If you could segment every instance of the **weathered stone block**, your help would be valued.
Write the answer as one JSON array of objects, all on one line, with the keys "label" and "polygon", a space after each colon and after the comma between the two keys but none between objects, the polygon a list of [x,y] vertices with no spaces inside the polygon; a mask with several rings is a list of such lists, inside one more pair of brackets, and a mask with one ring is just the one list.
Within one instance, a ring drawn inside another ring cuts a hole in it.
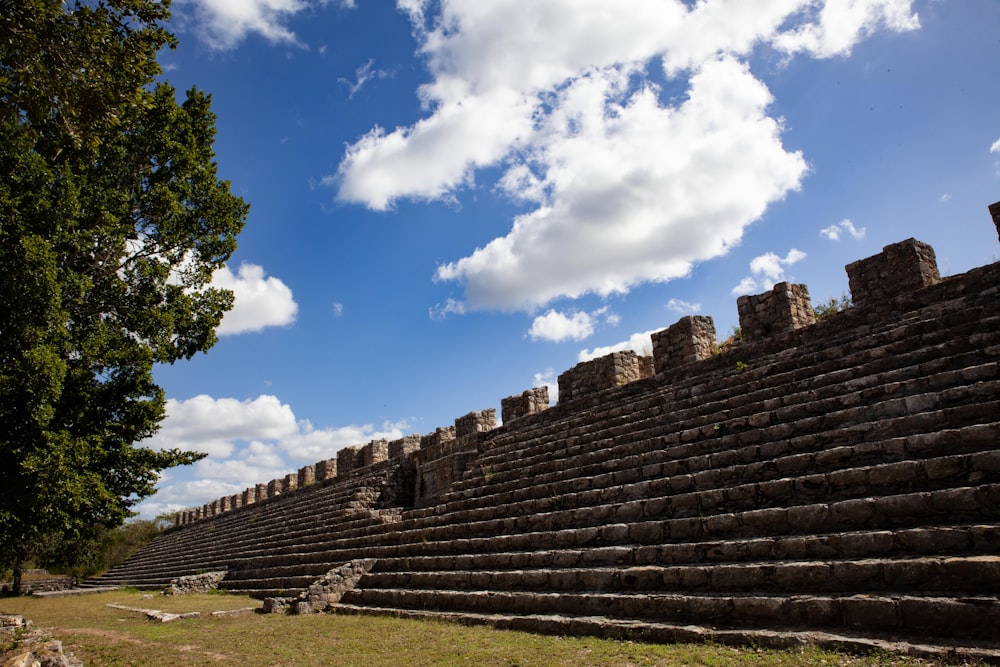
[{"label": "weathered stone block", "polygon": [[270,497],[269,492],[269,484],[260,483],[256,485],[256,501],[259,502],[266,500]]},{"label": "weathered stone block", "polygon": [[344,475],[350,473],[358,467],[358,462],[360,447],[356,446],[351,446],[340,449],[337,456],[337,465],[338,475]]},{"label": "weathered stone block", "polygon": [[368,444],[361,447],[358,458],[358,467],[365,467],[388,460],[388,441],[384,439],[370,441]]},{"label": "weathered stone block", "polygon": [[425,435],[421,437],[420,448],[424,449],[441,445],[454,440],[456,436],[454,425],[446,427],[439,427],[433,432]]},{"label": "weathered stone block", "polygon": [[297,486],[300,488],[315,483],[315,467],[312,465],[308,465],[299,469],[297,475]]},{"label": "weathered stone block", "polygon": [[935,284],[940,281],[934,250],[931,246],[911,238],[902,242],[885,246],[882,253],[848,264],[846,269],[854,305],[861,307],[888,301],[900,295]]},{"label": "weathered stone block", "polygon": [[560,403],[623,385],[641,379],[643,371],[638,356],[633,350],[615,352],[586,362],[582,362],[558,376],[559,396]]},{"label": "weathered stone block", "polygon": [[508,397],[501,400],[501,411],[502,419],[505,424],[521,417],[543,411],[549,408],[549,398],[547,385],[527,390],[518,395]]},{"label": "weathered stone block", "polygon": [[283,490],[283,479],[274,479],[267,483],[267,498],[273,498],[281,494]]},{"label": "weathered stone block", "polygon": [[471,412],[455,420],[455,434],[458,438],[471,435],[478,433],[487,432],[496,428],[496,411],[494,407],[477,412]]},{"label": "weathered stone block", "polygon": [[716,334],[713,318],[705,316],[686,316],[666,329],[651,334],[653,358],[656,371],[661,372],[670,368],[707,358],[712,355],[716,345]]},{"label": "weathered stone block", "polygon": [[315,481],[323,481],[333,479],[337,476],[337,459],[333,458],[317,462],[315,465]]},{"label": "weathered stone block", "polygon": [[281,483],[282,493],[288,493],[295,490],[297,487],[298,481],[298,477],[297,473],[289,473],[283,478]]},{"label": "weathered stone block", "polygon": [[421,436],[417,434],[412,434],[401,439],[392,441],[388,443],[388,455],[390,459],[393,459],[408,455],[411,453],[420,449]]},{"label": "weathered stone block", "polygon": [[808,289],[805,285],[783,282],[777,284],[769,291],[762,294],[740,296],[737,301],[740,324],[743,339],[749,341],[762,340],[815,323],[815,312],[811,304]]}]

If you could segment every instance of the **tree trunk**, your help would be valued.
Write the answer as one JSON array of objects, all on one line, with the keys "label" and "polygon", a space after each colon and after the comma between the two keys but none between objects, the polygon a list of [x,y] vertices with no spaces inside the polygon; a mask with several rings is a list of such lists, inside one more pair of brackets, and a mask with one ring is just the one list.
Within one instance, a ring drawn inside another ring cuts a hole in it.
[{"label": "tree trunk", "polygon": [[15,596],[21,596],[21,587],[23,563],[20,560],[13,565],[12,589],[11,594]]}]

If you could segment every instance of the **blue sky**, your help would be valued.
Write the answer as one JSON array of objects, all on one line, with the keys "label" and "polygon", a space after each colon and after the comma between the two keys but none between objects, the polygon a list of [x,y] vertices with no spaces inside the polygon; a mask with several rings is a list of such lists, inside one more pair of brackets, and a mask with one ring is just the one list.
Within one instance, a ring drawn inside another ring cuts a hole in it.
[{"label": "blue sky", "polygon": [[555,385],[557,376],[580,361],[619,348],[649,349],[648,334],[693,313],[712,316],[721,339],[737,325],[736,298],[786,280],[807,284],[815,304],[848,293],[844,265],[911,236],[934,245],[942,274],[951,275],[999,259],[1000,246],[985,207],[1000,198],[999,3],[989,0],[454,0],[175,0],[172,27],[181,45],[161,58],[166,78],[181,91],[194,85],[214,95],[219,173],[252,206],[239,249],[215,281],[236,291],[236,307],[224,320],[219,343],[208,354],[155,371],[168,396],[168,417],[151,445],[205,450],[206,460],[164,473],[159,493],[139,506],[144,516],[201,504],[332,456],[344,446],[432,431],[471,411],[500,406],[500,399],[541,384]]}]

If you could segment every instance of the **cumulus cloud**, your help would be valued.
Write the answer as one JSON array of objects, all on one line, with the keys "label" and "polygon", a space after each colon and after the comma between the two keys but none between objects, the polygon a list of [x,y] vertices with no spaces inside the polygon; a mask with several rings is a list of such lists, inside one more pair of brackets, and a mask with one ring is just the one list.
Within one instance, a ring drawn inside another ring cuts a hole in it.
[{"label": "cumulus cloud", "polygon": [[620,91],[625,82],[617,72],[583,77],[559,93],[559,111],[549,115],[547,140],[539,144],[532,159],[548,198],[540,207],[517,218],[510,233],[487,244],[466,258],[438,267],[437,279],[463,282],[469,308],[532,309],[560,297],[625,293],[640,282],[665,281],[687,275],[695,262],[719,256],[740,240],[744,228],[761,215],[769,202],[797,187],[806,167],[801,154],[784,152],[778,139],[779,123],[763,114],[771,95],[741,64],[729,59],[709,62],[692,78],[688,101],[673,110],[662,107],[650,87],[622,100]]},{"label": "cumulus cloud", "polygon": [[920,25],[918,16],[911,11],[911,3],[906,0],[828,0],[821,3],[811,3],[805,7],[804,17],[798,26],[780,34],[774,40],[775,47],[788,53],[805,52],[822,58],[849,54],[855,44],[864,37],[880,29],[887,29],[899,32],[917,29]]},{"label": "cumulus cloud", "polygon": [[555,342],[560,342],[568,340],[580,341],[592,335],[596,327],[601,321],[610,326],[617,326],[620,322],[620,318],[617,314],[609,312],[609,307],[604,307],[589,313],[578,311],[574,311],[568,314],[551,309],[543,315],[537,316],[528,332],[528,336],[533,340],[545,340]]},{"label": "cumulus cloud", "polygon": [[578,341],[590,337],[594,331],[594,321],[591,315],[585,312],[575,312],[569,315],[550,309],[548,312],[535,318],[528,332],[529,337],[534,340],[545,340],[555,342],[570,340]]},{"label": "cumulus cloud", "polygon": [[828,240],[835,241],[840,240],[842,234],[846,233],[855,239],[859,240],[865,237],[866,231],[864,227],[859,228],[855,227],[852,221],[848,219],[845,219],[840,222],[822,229],[819,234],[821,238]]},{"label": "cumulus cloud", "polygon": [[255,264],[242,263],[235,275],[228,267],[224,267],[216,272],[213,277],[212,286],[233,290],[235,297],[233,309],[225,314],[218,330],[219,335],[226,335],[259,331],[270,326],[283,326],[294,323],[298,308],[291,291],[281,280],[275,277],[266,277],[263,268]]},{"label": "cumulus cloud", "polygon": [[181,8],[189,7],[195,20],[195,30],[200,39],[210,47],[219,50],[235,49],[248,35],[257,34],[272,43],[299,45],[297,37],[287,26],[288,21],[295,15],[315,4],[306,0],[182,0]]},{"label": "cumulus cloud", "polygon": [[1000,139],[998,139],[991,145],[990,149],[990,153],[1000,153]]},{"label": "cumulus cloud", "polygon": [[[450,200],[485,167],[501,167],[495,187],[530,209],[513,220],[510,231],[467,256],[438,266],[435,279],[464,286],[463,309],[535,310],[559,298],[625,293],[639,283],[667,281],[687,274],[696,263],[724,255],[768,206],[798,187],[808,167],[801,153],[783,147],[781,119],[770,116],[771,93],[751,72],[744,58],[761,45],[785,54],[824,57],[847,54],[857,41],[878,30],[908,31],[920,25],[909,0],[775,0],[751,3],[735,0],[691,3],[672,0],[555,0],[427,3],[417,0],[398,0],[397,6],[409,15],[432,79],[417,91],[427,113],[413,124],[388,130],[377,126],[349,147],[336,173],[323,180],[337,188],[337,198],[384,211],[400,199]],[[661,62],[673,94],[668,97],[649,80],[648,67]]]},{"label": "cumulus cloud", "polygon": [[144,517],[201,504],[237,492],[252,485],[280,477],[304,465],[335,456],[341,448],[384,438],[390,440],[401,438],[408,425],[404,421],[322,428],[317,428],[307,420],[297,420],[290,406],[270,394],[242,400],[201,395],[185,400],[168,399],[166,406],[167,415],[159,432],[141,444],[158,449],[176,448],[204,452],[209,456],[195,463],[186,480],[179,479],[179,473],[169,471],[161,480],[157,494],[139,506]]},{"label": "cumulus cloud", "polygon": [[655,329],[648,331],[633,334],[629,339],[610,345],[606,346],[597,347],[592,350],[586,349],[581,350],[578,355],[578,361],[582,362],[587,361],[610,354],[614,352],[629,350],[633,351],[640,355],[647,356],[652,355],[652,344],[651,335],[660,329]]},{"label": "cumulus cloud", "polygon": [[743,278],[739,284],[730,291],[736,296],[754,293],[759,290],[769,290],[777,283],[785,280],[785,269],[807,257],[806,253],[792,248],[783,259],[773,252],[769,252],[754,258],[750,263],[751,276]]}]

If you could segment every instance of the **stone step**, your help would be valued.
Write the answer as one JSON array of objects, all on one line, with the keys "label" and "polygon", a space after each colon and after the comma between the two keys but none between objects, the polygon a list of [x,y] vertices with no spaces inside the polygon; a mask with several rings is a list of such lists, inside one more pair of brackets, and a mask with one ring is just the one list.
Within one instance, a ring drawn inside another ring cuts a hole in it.
[{"label": "stone step", "polygon": [[[897,465],[908,459],[928,459],[945,452],[979,451],[992,448],[1000,438],[1000,423],[979,424],[926,435],[918,433],[907,439],[905,423],[913,417],[901,417],[886,425],[868,423],[819,433],[788,437],[775,443],[754,442],[738,449],[716,451],[712,440],[693,443],[679,448],[653,449],[647,453],[621,458],[621,469],[590,475],[572,475],[578,468],[546,475],[533,469],[523,470],[521,483],[506,485],[495,493],[492,485],[485,483],[482,496],[442,502],[434,507],[435,513],[404,514],[403,528],[416,528],[493,516],[511,502],[556,498],[585,489],[595,489],[626,485],[642,480],[659,478],[661,484],[679,492],[695,488],[713,488],[730,484],[730,479],[766,481],[789,476],[831,471],[840,479],[856,475],[847,465],[877,461],[889,461],[888,465]],[[898,436],[889,441],[823,447],[834,443],[861,440],[876,429],[894,431]],[[982,409],[984,416],[996,417],[993,408],[1000,409],[998,402]],[[787,424],[773,426],[777,433],[787,436]],[[983,465],[994,453],[984,452],[982,458]]]},{"label": "stone step", "polygon": [[[813,391],[822,391],[824,386],[839,392],[839,382],[847,382],[849,387],[862,388],[879,385],[881,374],[913,372],[907,360],[917,358],[911,338],[913,322],[893,325],[895,334],[888,345],[882,348],[872,345],[870,337],[858,337],[853,333],[847,342],[849,349],[828,340],[813,350],[795,349],[793,355],[776,355],[774,363],[764,368],[750,368],[740,373],[736,382],[731,368],[721,368],[714,373],[700,374],[699,383],[685,389],[685,382],[678,389],[671,385],[661,392],[659,403],[675,414],[685,414],[679,410],[708,405],[715,395],[715,407],[700,414],[713,414],[723,402],[749,395],[749,402],[779,403],[782,399],[773,395],[775,387],[785,387],[796,383],[807,382]],[[942,368],[943,345],[959,345],[970,353],[981,355],[982,341],[973,342],[971,334],[982,333],[982,324],[971,318],[963,328],[970,336],[945,330],[938,324],[922,322],[930,339],[924,341],[923,354],[929,358],[928,368]],[[583,413],[542,429],[540,434],[557,439],[575,436],[576,427],[587,425],[578,422],[589,415]],[[518,430],[494,439],[487,454],[502,456],[505,451],[517,450],[529,434]],[[609,419],[611,429],[630,431],[633,406],[617,406],[620,415]],[[865,379],[860,377],[858,365],[863,361],[869,372]],[[601,412],[615,414],[616,406],[609,405]],[[822,365],[810,363],[811,357],[818,357]],[[713,383],[721,383],[722,389],[711,389]],[[990,321],[999,319],[994,314]]]},{"label": "stone step", "polygon": [[[174,545],[168,550],[152,550],[144,554],[144,558],[134,558],[104,576],[111,577],[141,577],[148,573],[158,577],[164,571],[168,571],[181,567],[190,567],[191,562],[198,564],[197,569],[224,569],[234,551],[238,553],[245,548],[265,549],[274,544],[297,543],[299,539],[319,535],[329,535],[337,532],[336,524],[327,523],[323,514],[313,518],[311,530],[288,534],[260,534],[256,526],[251,530],[245,530],[239,539],[225,539],[212,535],[212,542],[206,542],[195,526],[188,531],[192,539]],[[382,527],[381,521],[364,514],[365,517],[342,522],[349,527],[357,527],[363,525]],[[359,511],[353,510],[349,516],[357,517]]]},{"label": "stone step", "polygon": [[[549,525],[533,531],[517,532],[515,523],[493,522],[483,531],[464,531],[461,526],[437,531],[391,531],[364,542],[351,539],[337,539],[305,546],[295,553],[300,562],[344,562],[358,558],[413,557],[440,556],[448,558],[475,554],[559,550],[599,550],[605,548],[627,558],[638,547],[683,550],[685,545],[722,542],[751,543],[757,540],[780,540],[789,550],[800,540],[807,542],[817,535],[859,534],[858,541],[875,540],[874,545],[885,544],[865,535],[891,530],[908,537],[908,530],[974,523],[986,524],[988,528],[975,534],[979,543],[986,543],[1000,515],[1000,485],[981,486],[883,497],[868,497],[829,503],[719,513],[678,519],[641,518],[628,523],[599,524],[583,528],[562,528],[573,523],[553,516]],[[271,553],[232,558],[230,568],[281,566],[290,555]],[[456,560],[452,567],[469,567]],[[919,538],[919,531],[912,536],[914,544]]]},{"label": "stone step", "polygon": [[[730,410],[706,410],[710,415],[706,424],[694,424],[692,420],[678,422],[669,414],[642,419],[637,414],[630,433],[571,447],[555,442],[544,448],[529,443],[510,461],[497,461],[487,454],[480,459],[476,474],[456,485],[449,499],[505,493],[523,484],[525,469],[530,469],[532,476],[547,475],[560,479],[572,476],[591,475],[608,468],[627,469],[632,462],[623,460],[639,454],[656,454],[660,460],[679,457],[671,449],[697,440],[699,455],[706,456],[712,452],[724,452],[740,448],[743,438],[752,430],[765,429],[760,434],[754,433],[755,441],[766,440],[768,429],[818,417],[833,421],[841,428],[851,424],[863,424],[872,420],[858,420],[856,410],[844,410],[845,406],[872,404],[877,396],[885,399],[882,404],[869,406],[872,413],[884,412],[905,418],[917,412],[995,398],[1000,372],[995,362],[965,371],[967,383],[947,388],[936,388],[931,392],[902,397],[897,387],[883,386],[862,399],[856,394],[836,397],[828,405],[815,402],[789,403],[772,410],[755,409],[749,417]],[[681,423],[686,427],[682,430],[672,428]],[[565,465],[571,459],[573,466]]]},{"label": "stone step", "polygon": [[[811,494],[835,500],[843,489],[871,493],[892,480],[939,479],[967,472],[971,469],[990,467],[983,463],[973,464],[973,460],[990,459],[993,468],[1000,468],[998,453],[981,453],[973,459],[967,457],[947,457],[919,462],[904,462],[858,470],[839,471],[828,476],[798,479],[799,484],[812,487]],[[638,513],[634,518],[649,518],[649,501],[664,493],[683,490],[699,483],[712,487],[724,486],[729,482],[724,479],[711,480],[709,476],[685,476],[686,486],[681,488],[676,480],[662,480],[622,486],[614,490],[621,501],[612,516],[602,509],[595,510],[594,520],[598,522],[622,520],[631,507]],[[152,560],[144,567],[135,566],[129,571],[134,578],[146,571],[156,573],[182,562],[198,562],[204,567],[226,566],[229,562],[213,555],[217,553],[232,553],[235,545],[228,542],[211,551],[194,549],[178,552],[173,559],[164,562]],[[317,532],[295,535],[271,536],[259,542],[277,549],[278,556],[310,548],[304,537],[334,536],[339,541],[357,538],[360,534],[350,531],[334,531],[324,528]],[[790,488],[787,480],[779,480],[780,484],[743,486],[729,488],[723,502],[745,497],[748,506],[759,506],[757,498],[775,494],[775,489]],[[452,528],[467,537],[468,523],[482,523],[496,520],[478,519],[476,513],[467,512],[452,518]],[[687,505],[699,512],[705,511],[699,502],[691,505],[691,492],[671,498],[671,507],[662,514],[678,514],[674,506],[679,500],[682,508]],[[548,496],[521,508],[535,515],[547,509],[552,513],[554,502]],[[575,497],[604,499],[598,490],[564,495],[563,501],[570,505],[583,505]],[[995,441],[999,428],[978,435]],[[502,505],[499,511],[507,515],[520,513]],[[584,479],[581,486],[602,486],[593,481]],[[484,529],[491,535],[496,528],[491,524]],[[955,441],[953,437],[944,438],[947,443]],[[426,533],[422,533],[419,539],[427,539]],[[607,482],[617,481],[611,475]],[[788,499],[779,495],[779,499],[784,502]],[[643,500],[623,500],[633,497]],[[372,524],[381,530],[385,526]],[[562,495],[563,489],[557,488],[557,492]],[[368,533],[369,525],[363,532]]]},{"label": "stone step", "polygon": [[[487,540],[468,540],[469,553],[458,555],[381,556],[373,571],[445,571],[452,568],[487,570],[546,568],[576,568],[608,566],[727,564],[767,561],[797,561],[935,556],[993,555],[1000,551],[1000,525],[941,526],[895,530],[881,530],[693,542],[599,547],[588,549],[553,549],[530,551],[488,551]],[[344,553],[328,552],[328,558],[337,559],[357,556]]]},{"label": "stone step", "polygon": [[758,591],[805,594],[826,593],[941,593],[973,595],[997,595],[1000,591],[1000,555],[892,559],[838,560],[691,565],[650,565],[626,567],[594,567],[485,570],[388,571],[382,562],[359,583],[361,588],[423,590],[451,590],[579,592],[743,594]]},{"label": "stone step", "polygon": [[[497,507],[457,513],[447,521],[413,525],[404,520],[391,536],[410,535],[412,540],[432,541],[554,530],[562,526],[578,528],[650,520],[683,519],[746,511],[770,514],[793,512],[792,516],[805,527],[812,527],[828,519],[825,511],[797,511],[796,506],[811,506],[823,500],[841,503],[865,496],[896,496],[908,493],[914,497],[905,501],[906,508],[921,509],[930,499],[919,498],[920,491],[948,498],[953,484],[962,487],[970,482],[983,482],[988,486],[994,485],[1000,472],[1000,451],[865,467],[848,472],[777,479],[739,484],[727,479],[710,479],[706,489],[691,490],[698,478],[690,476],[593,489],[510,503]],[[871,500],[885,508],[895,501],[877,497]],[[982,468],[970,468],[972,459]]]},{"label": "stone step", "polygon": [[455,612],[591,616],[670,623],[687,623],[720,627],[766,627],[784,629],[813,629],[862,630],[866,633],[900,633],[911,636],[918,635],[978,638],[994,641],[1000,632],[1000,601],[991,596],[863,595],[712,595],[592,593],[563,593],[385,589],[359,588],[344,593],[342,604],[417,610],[429,609]]}]

